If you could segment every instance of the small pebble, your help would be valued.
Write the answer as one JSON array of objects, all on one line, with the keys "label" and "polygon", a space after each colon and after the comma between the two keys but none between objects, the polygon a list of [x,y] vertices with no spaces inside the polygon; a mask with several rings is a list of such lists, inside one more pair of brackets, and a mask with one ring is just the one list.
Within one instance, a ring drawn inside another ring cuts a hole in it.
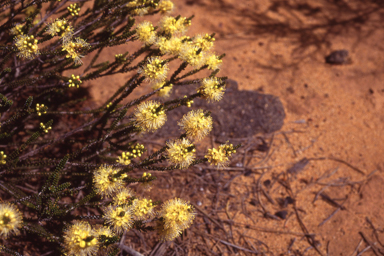
[{"label": "small pebble", "polygon": [[276,216],[282,219],[286,219],[287,215],[287,211],[283,210],[284,211],[279,211],[275,213]]}]

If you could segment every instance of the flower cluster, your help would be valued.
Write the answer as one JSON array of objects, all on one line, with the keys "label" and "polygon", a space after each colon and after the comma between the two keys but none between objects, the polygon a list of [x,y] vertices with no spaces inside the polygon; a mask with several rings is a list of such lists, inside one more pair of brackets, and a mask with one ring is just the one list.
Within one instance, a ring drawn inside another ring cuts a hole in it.
[{"label": "flower cluster", "polygon": [[41,104],[41,105],[37,103],[36,106],[36,112],[38,115],[39,116],[43,115],[41,114],[46,114],[47,112],[48,107],[47,107],[43,104]]},{"label": "flower cluster", "polygon": [[80,11],[80,8],[77,3],[73,3],[75,4],[69,4],[71,5],[67,7],[68,10],[72,16],[78,16]]},{"label": "flower cluster", "polygon": [[115,192],[123,187],[124,183],[123,179],[127,177],[127,175],[125,174],[118,175],[120,169],[117,169],[110,166],[104,165],[95,170],[94,173],[94,185],[96,189],[97,193],[104,197],[112,195]]},{"label": "flower cluster", "polygon": [[119,159],[116,161],[121,164],[128,165],[132,162],[131,161],[130,159],[138,157],[141,157],[142,154],[145,150],[144,145],[138,144],[136,145],[131,147],[131,152],[122,152],[122,156],[117,158]]},{"label": "flower cluster", "polygon": [[180,235],[182,231],[189,227],[192,223],[195,217],[194,211],[193,207],[186,202],[181,199],[176,198],[167,201],[163,204],[161,209],[159,213],[160,219],[157,224],[157,230],[159,234],[162,241],[169,241],[174,239]]},{"label": "flower cluster", "polygon": [[65,19],[55,19],[55,20],[47,25],[47,33],[53,37],[54,36],[59,35],[59,37],[63,39],[64,43],[65,42],[71,39],[73,35],[73,30],[74,30],[70,23]]},{"label": "flower cluster", "polygon": [[66,58],[72,58],[77,65],[82,64],[82,62],[79,58],[83,57],[80,53],[85,49],[89,48],[90,47],[88,43],[85,40],[78,37],[73,40],[71,40],[63,44],[62,48],[64,49],[62,50],[67,52]]},{"label": "flower cluster", "polygon": [[144,131],[154,131],[158,129],[163,126],[167,119],[165,112],[163,109],[161,104],[157,102],[153,101],[147,101],[142,103],[135,109],[135,110],[134,114],[135,126],[141,128],[143,132]]},{"label": "flower cluster", "polygon": [[64,237],[65,249],[68,255],[78,256],[82,256],[95,255],[97,252],[100,244],[97,237],[97,232],[91,228],[90,224],[86,222],[82,221],[77,221],[67,229],[64,233]]},{"label": "flower cluster", "polygon": [[79,87],[82,82],[79,75],[75,76],[73,73],[71,76],[71,79],[68,80],[69,84],[69,87],[75,87],[79,88]]},{"label": "flower cluster", "polygon": [[229,162],[229,157],[234,153],[236,153],[236,149],[235,151],[233,144],[223,144],[218,147],[218,149],[214,148],[212,149],[208,149],[208,153],[205,156],[211,164],[215,165],[219,168],[222,168],[228,166]]},{"label": "flower cluster", "polygon": [[29,36],[22,34],[21,34],[15,37],[15,44],[17,48],[19,51],[17,54],[18,57],[20,57],[28,59],[32,59],[39,55],[40,53],[38,49],[38,44],[37,46],[38,41],[39,40],[35,39],[33,35]]},{"label": "flower cluster", "polygon": [[225,85],[222,85],[222,83],[218,78],[214,77],[212,78],[207,78],[203,79],[202,84],[202,86],[196,91],[201,94],[201,97],[208,100],[208,102],[213,101],[220,101],[222,98],[224,94],[225,90]]},{"label": "flower cluster", "polygon": [[4,164],[2,165],[6,164],[6,160],[5,160],[7,156],[7,155],[4,154],[4,151],[0,151],[0,164]]},{"label": "flower cluster", "polygon": [[5,238],[6,238],[12,234],[18,234],[19,232],[19,228],[21,227],[22,223],[22,216],[20,212],[16,206],[12,204],[8,203],[0,203],[0,237]]},{"label": "flower cluster", "polygon": [[184,115],[182,119],[182,120],[177,124],[183,128],[186,133],[188,137],[197,141],[201,140],[204,137],[209,134],[209,133],[212,129],[212,122],[213,124],[212,118],[207,112],[205,115],[204,110],[200,109],[195,111],[193,110]]},{"label": "flower cluster", "polygon": [[161,82],[165,80],[167,76],[168,70],[168,64],[166,63],[158,57],[152,57],[148,59],[147,63],[146,63],[140,68],[139,73],[142,73],[147,80],[148,81],[156,83],[157,82]]},{"label": "flower cluster", "polygon": [[181,140],[176,140],[167,142],[167,152],[168,160],[171,164],[175,164],[177,166],[181,169],[187,168],[194,160],[195,158],[195,153],[196,151],[194,146],[188,139],[184,138]]}]

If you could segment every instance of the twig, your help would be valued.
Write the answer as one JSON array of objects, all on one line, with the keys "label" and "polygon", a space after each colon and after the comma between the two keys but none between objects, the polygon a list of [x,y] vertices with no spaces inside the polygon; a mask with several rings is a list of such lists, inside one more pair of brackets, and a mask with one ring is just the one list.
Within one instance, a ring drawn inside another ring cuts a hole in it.
[{"label": "twig", "polygon": [[363,241],[363,239],[361,239],[354,251],[350,256],[353,256],[356,252],[357,254],[357,252]]},{"label": "twig", "polygon": [[224,244],[235,248],[241,250],[256,254],[258,254],[258,251],[254,251],[238,246],[222,240],[219,240],[220,242]]}]

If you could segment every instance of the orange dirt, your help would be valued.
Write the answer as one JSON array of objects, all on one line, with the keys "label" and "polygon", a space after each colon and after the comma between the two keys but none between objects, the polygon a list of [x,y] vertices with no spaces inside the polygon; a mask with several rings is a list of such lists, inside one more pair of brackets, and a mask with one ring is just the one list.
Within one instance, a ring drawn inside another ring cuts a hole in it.
[{"label": "orange dirt", "polygon": [[[298,174],[286,179],[291,185],[299,215],[309,232],[315,234],[319,251],[324,255],[346,255],[351,255],[362,238],[361,232],[371,241],[377,241],[366,218],[370,220],[378,231],[378,236],[383,238],[381,231],[384,227],[384,149],[383,145],[384,139],[384,46],[384,5],[377,1],[294,0],[288,1],[258,0],[194,0],[175,0],[176,8],[172,14],[186,16],[195,15],[188,35],[216,32],[215,53],[226,53],[219,75],[238,81],[240,90],[253,90],[278,96],[283,103],[286,113],[285,126],[275,134],[272,147],[273,154],[260,165],[265,166],[277,166],[271,169],[265,169],[249,176],[240,176],[233,181],[230,193],[240,197],[255,186],[261,173],[265,173],[260,182],[267,180],[290,167],[294,163],[305,157],[309,159],[327,157],[341,159],[367,174],[377,170],[365,183],[341,187],[331,185],[324,190],[331,198],[348,198],[344,204],[345,210],[340,210],[322,226],[317,226],[337,208],[320,199],[313,203],[315,195],[323,186],[310,183],[329,171],[338,168],[337,172],[322,182],[337,183],[341,177],[347,177],[350,182],[361,181],[367,178],[344,163],[328,159],[322,160],[313,160]],[[235,227],[242,234],[261,241],[268,246],[268,255],[291,255],[296,250],[302,253],[310,246],[303,235],[294,235],[288,232],[303,233],[292,205],[287,206],[288,221],[265,218],[257,206],[249,204],[250,198],[246,199],[248,215],[236,214],[237,198],[232,198],[229,202],[229,214],[235,223],[248,223],[249,228],[239,225]],[[131,73],[91,81],[88,85],[96,104],[100,104],[129,78]],[[352,62],[345,65],[331,65],[325,63],[325,56],[338,49],[348,49]],[[115,54],[130,50],[120,46],[104,50],[100,61],[113,60]],[[268,190],[275,201],[289,195],[286,188],[276,185]],[[272,214],[281,209],[277,204],[270,204],[263,195],[261,200],[266,210]],[[266,233],[266,229],[280,230],[288,233]],[[313,248],[306,251],[306,255],[319,255]],[[143,87],[133,98],[151,90]],[[369,245],[364,241],[358,250],[360,251]],[[287,247],[296,238],[289,254]],[[374,255],[371,249],[363,255]],[[256,159],[247,166],[255,167]],[[227,215],[223,213],[221,219],[228,219]]]}]

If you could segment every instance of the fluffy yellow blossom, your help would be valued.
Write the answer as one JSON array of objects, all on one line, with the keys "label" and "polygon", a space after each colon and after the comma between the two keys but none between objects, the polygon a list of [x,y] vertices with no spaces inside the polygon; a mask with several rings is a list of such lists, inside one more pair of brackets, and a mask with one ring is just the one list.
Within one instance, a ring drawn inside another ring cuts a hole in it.
[{"label": "fluffy yellow blossom", "polygon": [[[155,83],[152,85],[152,89],[155,90],[160,89],[156,94],[160,97],[162,97],[166,98],[170,96],[171,91],[173,87],[173,84],[169,84],[168,86],[163,87],[166,82],[157,82],[159,83]],[[159,88],[163,88],[161,89]]]},{"label": "fluffy yellow blossom", "polygon": [[151,218],[155,215],[154,208],[155,206],[152,204],[152,200],[144,198],[142,199],[135,199],[133,202],[134,207],[132,212],[134,216],[135,219],[139,220],[143,220]]},{"label": "fluffy yellow blossom", "polygon": [[178,167],[182,169],[186,168],[194,161],[195,157],[195,153],[196,151],[194,146],[188,139],[184,138],[182,140],[178,140],[170,141],[166,143],[168,147],[167,151],[168,161],[172,164],[174,164],[178,166]]},{"label": "fluffy yellow blossom", "polygon": [[210,115],[204,114],[203,110],[201,109],[195,111],[193,110],[184,115],[182,119],[178,124],[180,126],[184,129],[188,137],[195,140],[200,140],[204,137],[209,134],[209,133],[212,129],[212,118]]},{"label": "fluffy yellow blossom", "polygon": [[218,147],[218,149],[214,148],[212,149],[208,149],[208,153],[205,156],[211,164],[215,165],[219,168],[227,167],[229,163],[230,162],[228,158],[232,153],[236,153],[236,149],[235,151],[232,144],[228,145],[227,144],[223,144]]},{"label": "fluffy yellow blossom", "polygon": [[67,255],[80,256],[85,256],[96,255],[97,251],[98,251],[99,245],[97,234],[91,227],[89,223],[82,221],[77,221],[67,229],[64,233],[64,240],[65,248]]},{"label": "fluffy yellow blossom", "polygon": [[127,188],[121,188],[113,197],[113,204],[116,205],[123,205],[128,203],[130,199],[134,196],[134,193],[131,189]]},{"label": "fluffy yellow blossom", "polygon": [[222,63],[222,60],[217,56],[213,54],[210,54],[212,55],[206,56],[204,65],[208,65],[208,69],[213,70],[219,69]]},{"label": "fluffy yellow blossom", "polygon": [[207,34],[203,35],[198,35],[195,37],[193,41],[193,45],[198,46],[196,47],[203,49],[201,50],[206,51],[212,48],[214,44],[215,38],[214,38]]},{"label": "fluffy yellow blossom", "polygon": [[101,242],[109,244],[107,247],[105,244],[100,243],[100,247],[99,250],[98,255],[107,255],[112,249],[113,251],[114,246],[111,244],[110,239],[114,238],[116,236],[110,228],[111,227],[103,226],[97,226],[94,230],[96,234],[96,236],[99,240]]},{"label": "fluffy yellow blossom", "polygon": [[153,44],[156,40],[156,33],[152,24],[149,21],[145,21],[143,22],[137,26],[136,31],[137,37],[138,35],[138,40],[139,40],[147,45]]},{"label": "fluffy yellow blossom", "polygon": [[166,79],[168,71],[168,64],[166,63],[158,57],[152,57],[139,69],[139,73],[143,74],[147,81],[154,82],[154,83],[163,81]]},{"label": "fluffy yellow blossom", "polygon": [[204,51],[202,51],[202,49],[197,46],[196,46],[192,44],[186,43],[182,45],[179,55],[179,58],[184,61],[191,65],[193,68],[197,69],[204,65],[205,58],[204,55]]},{"label": "fluffy yellow blossom", "polygon": [[171,241],[181,235],[182,231],[182,230],[177,227],[173,227],[167,228],[164,227],[164,221],[160,220],[159,219],[156,223],[155,229],[160,237],[160,241],[164,242],[167,241]]},{"label": "fluffy yellow blossom", "polygon": [[133,223],[132,206],[128,206],[125,205],[121,206],[110,206],[106,207],[104,211],[105,213],[103,216],[106,221],[107,224],[112,225],[112,229],[115,233],[120,234],[124,232],[126,230],[130,229]]},{"label": "fluffy yellow blossom", "polygon": [[29,36],[21,34],[15,37],[15,44],[18,50],[17,56],[21,58],[32,59],[39,55],[40,53],[38,49],[38,44],[37,46],[38,41],[39,40],[35,39],[33,35]]},{"label": "fluffy yellow blossom", "polygon": [[21,35],[23,34],[22,30],[23,26],[22,24],[17,24],[16,26],[11,29],[10,28],[10,33],[15,36]]},{"label": "fluffy yellow blossom", "polygon": [[155,101],[147,101],[142,103],[135,109],[134,114],[135,125],[136,127],[140,127],[143,131],[154,131],[159,128],[163,126],[167,119],[165,112],[163,109],[161,104]]},{"label": "fluffy yellow blossom", "polygon": [[201,97],[208,100],[208,102],[213,101],[220,101],[223,97],[225,90],[225,85],[220,86],[221,82],[221,81],[215,77],[211,78],[207,78],[203,79],[202,84],[202,86],[198,88],[197,92],[201,94]]},{"label": "fluffy yellow blossom", "polygon": [[159,37],[157,40],[156,44],[162,54],[177,55],[181,54],[180,53],[181,48],[183,44],[182,42],[184,38],[182,37],[176,37],[174,36],[169,39],[168,39],[164,37]]},{"label": "fluffy yellow blossom", "polygon": [[120,189],[124,186],[124,182],[123,179],[127,177],[127,174],[123,174],[116,178],[116,174],[120,171],[120,169],[116,169],[110,166],[105,165],[100,167],[94,171],[94,177],[93,179],[94,185],[98,194],[104,197],[106,196],[110,196],[116,191]]},{"label": "fluffy yellow blossom", "polygon": [[179,17],[177,20],[175,17],[167,16],[160,21],[160,30],[165,33],[168,34],[172,35],[177,33],[181,33],[182,34],[186,32],[188,28],[191,24],[191,21],[188,19],[184,17]]},{"label": "fluffy yellow blossom", "polygon": [[16,206],[12,204],[8,203],[0,203],[0,237],[2,238],[6,238],[10,235],[13,234],[17,235],[22,224],[22,215]]},{"label": "fluffy yellow blossom", "polygon": [[158,215],[163,218],[164,224],[164,229],[173,228],[183,230],[189,227],[192,223],[195,217],[194,211],[193,207],[183,200],[178,198],[174,198],[176,199],[171,199],[164,203]]},{"label": "fluffy yellow blossom", "polygon": [[158,9],[161,14],[169,13],[173,10],[174,6],[173,2],[169,0],[162,0],[159,2]]},{"label": "fluffy yellow blossom", "polygon": [[73,30],[74,30],[70,23],[65,19],[55,19],[55,20],[47,25],[47,33],[51,35],[52,36],[58,35],[63,39],[65,43],[71,39],[73,35]]},{"label": "fluffy yellow blossom", "polygon": [[63,44],[63,51],[67,51],[67,53],[66,57],[68,58],[72,58],[76,64],[82,64],[82,62],[79,58],[84,57],[80,54],[84,49],[89,48],[89,44],[84,40],[78,37],[74,41],[70,41]]}]

